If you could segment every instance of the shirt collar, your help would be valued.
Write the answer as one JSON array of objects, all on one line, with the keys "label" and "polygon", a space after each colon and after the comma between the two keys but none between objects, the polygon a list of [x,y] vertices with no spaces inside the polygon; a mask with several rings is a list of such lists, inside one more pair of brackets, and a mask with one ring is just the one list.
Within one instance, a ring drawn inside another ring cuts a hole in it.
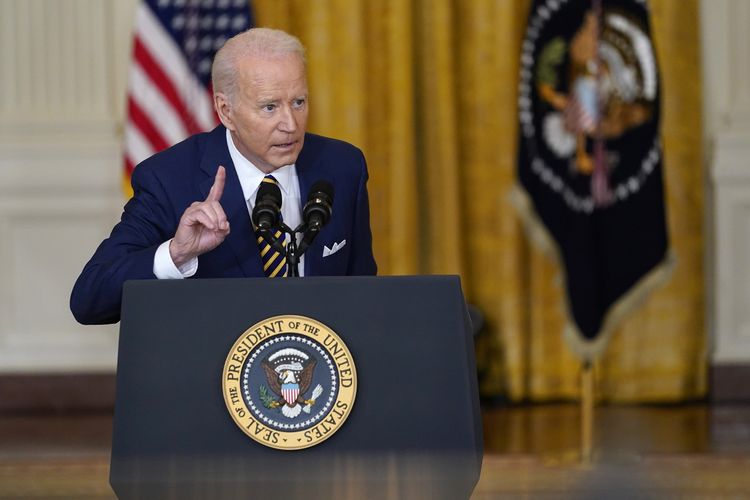
[{"label": "shirt collar", "polygon": [[[234,144],[230,131],[226,129],[226,136],[229,152],[239,178],[243,193],[247,201],[254,204],[256,194],[260,184],[267,174],[258,169],[254,164],[241,154]],[[293,184],[295,175],[295,164],[290,164],[279,168],[270,173],[276,180],[281,190],[284,198],[293,194]]]}]

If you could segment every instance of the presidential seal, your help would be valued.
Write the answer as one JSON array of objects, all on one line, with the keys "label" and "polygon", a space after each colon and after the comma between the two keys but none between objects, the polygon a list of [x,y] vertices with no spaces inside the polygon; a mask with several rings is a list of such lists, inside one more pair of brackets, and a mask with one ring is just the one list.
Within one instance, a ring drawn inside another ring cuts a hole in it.
[{"label": "presidential seal", "polygon": [[295,450],[315,446],[335,433],[345,421],[352,409],[356,394],[357,381],[355,365],[350,352],[339,336],[327,326],[313,319],[302,316],[286,315],[268,318],[252,326],[242,334],[232,347],[225,362],[222,377],[222,388],[225,402],[232,418],[245,434],[262,445],[283,450]]},{"label": "presidential seal", "polygon": [[645,0],[574,1],[570,0],[537,0],[531,11],[522,50],[518,105],[521,137],[521,154],[531,169],[524,171],[524,186],[534,183],[548,197],[557,198],[574,213],[588,215],[638,198],[660,172],[661,148],[658,135],[660,102],[659,81],[655,51],[649,35],[648,10]]}]

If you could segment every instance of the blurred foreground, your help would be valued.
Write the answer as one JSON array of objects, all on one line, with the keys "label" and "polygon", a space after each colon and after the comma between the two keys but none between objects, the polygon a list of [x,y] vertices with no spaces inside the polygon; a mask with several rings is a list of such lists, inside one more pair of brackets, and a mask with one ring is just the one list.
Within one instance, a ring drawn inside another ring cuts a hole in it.
[{"label": "blurred foreground", "polygon": [[[598,498],[744,498],[750,495],[750,405],[605,406],[596,409],[594,461],[590,465],[582,464],[578,458],[579,433],[578,406],[574,404],[507,406],[484,409],[485,454],[481,477],[472,499],[533,498],[593,499]],[[115,498],[108,484],[111,415],[91,414],[0,414],[0,498]],[[367,492],[374,498],[400,498],[398,480],[389,491]],[[355,493],[342,483],[341,498],[349,498]],[[426,490],[424,498],[432,497]]]}]

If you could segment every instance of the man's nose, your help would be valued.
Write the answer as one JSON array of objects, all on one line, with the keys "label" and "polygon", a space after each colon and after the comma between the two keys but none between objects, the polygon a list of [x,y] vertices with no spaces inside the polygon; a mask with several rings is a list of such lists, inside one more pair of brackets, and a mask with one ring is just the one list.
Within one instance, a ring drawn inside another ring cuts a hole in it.
[{"label": "man's nose", "polygon": [[282,132],[292,133],[296,131],[298,127],[297,118],[295,114],[293,109],[289,106],[282,107],[282,112],[280,117],[279,128]]}]

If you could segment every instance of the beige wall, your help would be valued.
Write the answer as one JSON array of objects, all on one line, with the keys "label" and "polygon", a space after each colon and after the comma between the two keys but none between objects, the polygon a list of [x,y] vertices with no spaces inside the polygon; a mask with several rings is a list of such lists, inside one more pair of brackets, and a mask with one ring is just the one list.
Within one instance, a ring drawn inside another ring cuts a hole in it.
[{"label": "beige wall", "polygon": [[0,9],[0,372],[111,371],[115,366],[117,327],[82,327],[75,322],[68,309],[68,298],[73,282],[85,262],[119,216],[123,201],[120,185],[120,130],[123,116],[125,76],[134,0],[3,0]]},{"label": "beige wall", "polygon": [[750,362],[750,54],[750,34],[747,29],[750,18],[750,2],[743,0],[703,0],[701,11],[703,49],[705,134],[706,140],[707,215],[707,267],[711,272],[707,285],[709,331],[712,335],[712,360],[717,363]]}]

